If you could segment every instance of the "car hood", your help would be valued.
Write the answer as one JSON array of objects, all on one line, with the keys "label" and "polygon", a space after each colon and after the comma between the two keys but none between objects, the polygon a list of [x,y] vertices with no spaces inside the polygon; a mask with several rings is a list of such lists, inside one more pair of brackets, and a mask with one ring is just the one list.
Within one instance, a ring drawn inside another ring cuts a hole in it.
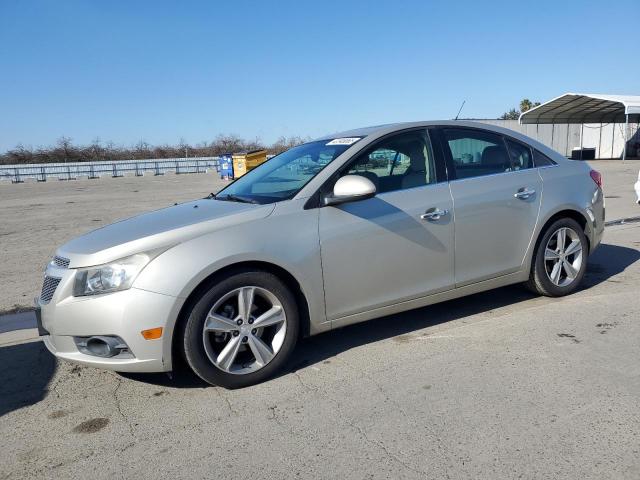
[{"label": "car hood", "polygon": [[71,268],[99,265],[137,253],[170,247],[201,235],[223,228],[268,216],[274,210],[274,205],[259,205],[209,199],[202,199],[143,214],[108,225],[76,238],[59,248],[56,255],[69,259]]}]

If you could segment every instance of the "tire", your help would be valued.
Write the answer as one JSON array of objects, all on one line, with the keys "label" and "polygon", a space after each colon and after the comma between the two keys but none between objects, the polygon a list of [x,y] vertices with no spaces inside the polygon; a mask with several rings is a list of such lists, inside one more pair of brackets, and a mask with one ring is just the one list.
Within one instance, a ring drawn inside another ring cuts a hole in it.
[{"label": "tire", "polygon": [[[204,292],[189,313],[184,330],[183,339],[184,355],[188,364],[195,374],[209,384],[231,389],[245,387],[264,381],[274,375],[285,363],[295,348],[299,330],[299,313],[294,295],[278,277],[268,272],[253,269],[235,272],[221,280],[213,282],[208,291]],[[243,303],[252,307],[242,307]]]},{"label": "tire", "polygon": [[[527,288],[538,294],[551,297],[558,297],[567,295],[575,291],[579,286],[585,274],[588,254],[588,241],[580,225],[574,220],[570,218],[562,218],[551,224],[544,232],[536,246],[529,279],[526,283]],[[558,234],[563,228],[565,233],[563,248],[558,248],[559,239]],[[579,251],[568,247],[575,242],[579,242]],[[559,267],[554,266],[559,263]]]}]

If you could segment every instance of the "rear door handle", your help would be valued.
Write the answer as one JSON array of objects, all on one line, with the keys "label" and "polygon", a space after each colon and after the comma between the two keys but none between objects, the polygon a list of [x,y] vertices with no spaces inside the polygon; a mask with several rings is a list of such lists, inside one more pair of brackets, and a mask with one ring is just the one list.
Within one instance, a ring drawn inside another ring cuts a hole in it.
[{"label": "rear door handle", "polygon": [[535,190],[523,187],[518,190],[514,195],[514,197],[520,199],[524,200],[529,198],[535,194]]},{"label": "rear door handle", "polygon": [[445,209],[434,208],[430,208],[423,214],[419,216],[423,220],[432,221],[436,221],[447,215],[448,215],[449,211]]}]

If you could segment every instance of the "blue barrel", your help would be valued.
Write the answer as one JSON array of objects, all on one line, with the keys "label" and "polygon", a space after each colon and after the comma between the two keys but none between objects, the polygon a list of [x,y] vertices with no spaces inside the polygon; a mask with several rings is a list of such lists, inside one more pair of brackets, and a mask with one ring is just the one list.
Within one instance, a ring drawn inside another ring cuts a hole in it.
[{"label": "blue barrel", "polygon": [[221,179],[233,179],[233,167],[232,158],[231,154],[226,154],[221,156],[219,162],[220,168],[219,170]]}]

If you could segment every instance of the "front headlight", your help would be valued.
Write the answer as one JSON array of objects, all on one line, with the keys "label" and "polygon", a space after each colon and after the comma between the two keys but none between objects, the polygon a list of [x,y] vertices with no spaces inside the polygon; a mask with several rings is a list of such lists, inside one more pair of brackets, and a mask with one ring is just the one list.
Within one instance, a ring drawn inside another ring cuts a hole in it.
[{"label": "front headlight", "polygon": [[83,296],[107,293],[123,290],[130,288],[134,280],[147,264],[154,258],[164,251],[165,250],[136,254],[107,264],[91,267],[78,269],[76,273],[74,289],[74,296]]}]

